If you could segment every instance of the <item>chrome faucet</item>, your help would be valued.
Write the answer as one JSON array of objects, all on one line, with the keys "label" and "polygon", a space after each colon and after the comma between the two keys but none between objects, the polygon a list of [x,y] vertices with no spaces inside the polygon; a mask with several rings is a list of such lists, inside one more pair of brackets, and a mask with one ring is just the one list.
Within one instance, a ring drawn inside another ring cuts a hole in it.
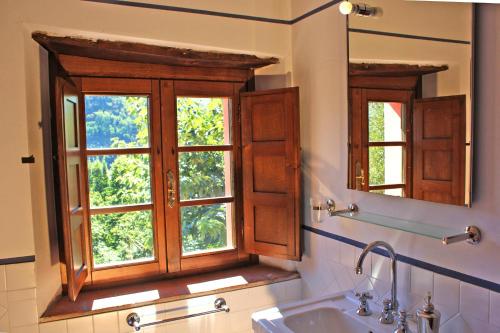
[{"label": "chrome faucet", "polygon": [[384,300],[384,308],[379,320],[382,324],[392,324],[394,321],[394,314],[398,312],[397,289],[397,285],[396,254],[393,248],[387,243],[383,241],[374,241],[366,246],[363,250],[358,259],[355,269],[356,274],[362,274],[363,270],[362,266],[366,256],[371,250],[377,247],[382,247],[386,248],[388,252],[391,259],[391,300]]}]

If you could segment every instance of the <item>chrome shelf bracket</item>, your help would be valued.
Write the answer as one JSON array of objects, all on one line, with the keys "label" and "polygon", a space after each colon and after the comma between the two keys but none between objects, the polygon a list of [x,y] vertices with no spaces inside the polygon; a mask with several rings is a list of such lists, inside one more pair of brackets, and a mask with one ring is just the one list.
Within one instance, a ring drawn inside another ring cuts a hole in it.
[{"label": "chrome shelf bracket", "polygon": [[349,204],[347,209],[341,210],[336,210],[336,204],[334,200],[333,199],[329,199],[327,200],[326,201],[326,205],[313,205],[312,208],[313,211],[323,210],[327,210],[330,217],[336,216],[340,214],[353,213],[357,212],[359,210],[357,205],[353,203]]},{"label": "chrome shelf bracket", "polygon": [[444,237],[442,239],[443,244],[447,245],[455,243],[462,241],[466,241],[470,244],[476,245],[480,243],[481,239],[481,232],[479,228],[475,226],[467,226],[464,232],[460,234]]}]

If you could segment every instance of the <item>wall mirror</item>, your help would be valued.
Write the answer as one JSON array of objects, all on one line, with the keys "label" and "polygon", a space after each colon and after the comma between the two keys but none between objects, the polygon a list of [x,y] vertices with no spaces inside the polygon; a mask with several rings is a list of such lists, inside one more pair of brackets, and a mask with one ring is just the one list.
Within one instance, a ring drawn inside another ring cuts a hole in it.
[{"label": "wall mirror", "polygon": [[348,188],[368,192],[449,204],[471,206],[471,182],[473,99],[473,65],[474,5],[465,3],[453,3],[393,0],[367,0],[363,3],[376,12],[373,16],[360,16],[353,13],[348,16],[349,69],[348,73],[349,91],[349,147]]}]

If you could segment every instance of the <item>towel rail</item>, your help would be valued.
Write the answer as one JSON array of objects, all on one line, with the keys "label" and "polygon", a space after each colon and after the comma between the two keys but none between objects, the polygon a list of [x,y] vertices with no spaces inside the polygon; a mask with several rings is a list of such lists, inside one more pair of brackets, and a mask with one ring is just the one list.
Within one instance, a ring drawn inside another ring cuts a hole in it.
[{"label": "towel rail", "polygon": [[170,322],[199,316],[221,312],[229,312],[230,310],[224,298],[217,298],[214,303],[214,309],[208,311],[176,317],[148,323],[140,324],[140,317],[137,313],[133,312],[129,314],[126,318],[127,324],[135,329],[135,331],[140,331],[141,328]]}]

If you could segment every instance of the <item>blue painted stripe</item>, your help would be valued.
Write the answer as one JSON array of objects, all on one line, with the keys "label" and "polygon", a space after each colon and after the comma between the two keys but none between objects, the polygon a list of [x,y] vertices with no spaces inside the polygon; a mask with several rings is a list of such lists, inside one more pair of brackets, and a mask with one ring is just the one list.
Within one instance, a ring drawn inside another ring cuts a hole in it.
[{"label": "blue painted stripe", "polygon": [[33,255],[31,256],[14,257],[10,258],[0,258],[0,265],[6,265],[24,263],[31,262],[35,262],[35,256]]},{"label": "blue painted stripe", "polygon": [[[404,263],[430,271],[442,275],[483,288],[500,293],[500,284],[469,275],[463,273],[439,266],[403,255],[397,254],[397,260]],[[367,244],[356,240],[335,234],[306,225],[302,225],[303,229],[321,236],[339,241],[363,249]],[[376,247],[372,252],[373,252],[386,257],[390,257],[387,251]]]},{"label": "blue painted stripe", "polygon": [[396,33],[379,31],[363,29],[349,28],[348,29],[349,32],[369,34],[385,36],[402,38],[422,40],[431,41],[451,43],[462,44],[471,44],[471,42],[469,41],[450,39],[433,37],[416,35]]}]

